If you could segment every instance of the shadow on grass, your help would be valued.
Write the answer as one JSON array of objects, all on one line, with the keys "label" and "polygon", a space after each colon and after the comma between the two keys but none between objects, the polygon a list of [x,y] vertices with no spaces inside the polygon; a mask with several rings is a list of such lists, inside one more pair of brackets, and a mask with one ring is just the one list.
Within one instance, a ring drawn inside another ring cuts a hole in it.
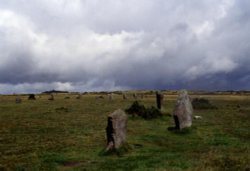
[{"label": "shadow on grass", "polygon": [[104,149],[100,151],[98,155],[101,156],[109,156],[111,155],[122,156],[130,151],[132,148],[130,145],[126,144],[124,145],[118,149],[113,148],[109,150],[105,150],[107,149],[105,147]]},{"label": "shadow on grass", "polygon": [[[147,153],[149,154],[140,155],[136,156],[122,157],[118,159],[111,159],[107,162],[102,162],[100,166],[97,170],[125,170],[123,171],[130,170],[150,170],[153,168],[163,168],[174,167],[178,169],[186,169],[188,168],[193,164],[181,157],[181,155],[170,153],[158,153],[158,155],[155,155],[155,153]],[[178,161],[175,157],[179,157]]]},{"label": "shadow on grass", "polygon": [[226,155],[222,156],[217,156],[209,161],[211,162],[209,163],[205,163],[208,165],[217,166],[219,170],[241,170],[250,171],[250,165],[243,160],[239,160],[241,159],[237,156]]},{"label": "shadow on grass", "polygon": [[167,130],[175,134],[180,134],[181,135],[185,134],[189,134],[193,132],[195,130],[193,129],[197,129],[195,127],[191,127],[187,128],[179,129],[175,127],[170,127],[166,128],[169,129]]},{"label": "shadow on grass", "polygon": [[56,170],[57,166],[60,165],[66,166],[71,164],[72,166],[80,163],[78,161],[77,163],[73,161],[73,159],[66,156],[62,154],[53,152],[47,152],[45,153],[44,153],[40,155],[41,161],[41,168],[39,169],[44,170]]}]

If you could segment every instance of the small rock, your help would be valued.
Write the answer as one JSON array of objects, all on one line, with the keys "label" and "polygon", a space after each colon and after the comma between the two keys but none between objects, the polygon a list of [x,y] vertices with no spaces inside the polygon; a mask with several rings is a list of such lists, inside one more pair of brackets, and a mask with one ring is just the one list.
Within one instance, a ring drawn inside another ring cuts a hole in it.
[{"label": "small rock", "polygon": [[194,118],[195,119],[202,119],[202,116],[195,115]]}]

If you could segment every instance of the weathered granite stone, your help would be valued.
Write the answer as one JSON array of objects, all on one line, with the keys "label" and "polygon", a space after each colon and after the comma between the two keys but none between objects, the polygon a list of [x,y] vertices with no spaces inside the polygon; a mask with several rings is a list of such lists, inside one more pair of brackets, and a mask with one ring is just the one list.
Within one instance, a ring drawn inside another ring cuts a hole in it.
[{"label": "weathered granite stone", "polygon": [[76,99],[81,99],[82,95],[80,94],[79,93],[76,97]]},{"label": "weathered granite stone", "polygon": [[161,93],[157,91],[156,94],[156,98],[157,108],[160,109],[161,109],[163,103],[164,97],[165,96]]},{"label": "weathered granite stone", "polygon": [[52,94],[50,94],[50,98],[47,100],[54,100],[54,95]]},{"label": "weathered granite stone", "polygon": [[192,116],[193,110],[190,98],[186,90],[182,90],[179,94],[176,104],[174,108],[173,114],[175,123],[177,129],[182,129],[186,127],[190,127],[192,124]]},{"label": "weathered granite stone", "polygon": [[100,99],[104,99],[104,96],[100,95],[101,96],[96,96],[95,100],[96,98],[96,100]]},{"label": "weathered granite stone", "polygon": [[17,104],[22,103],[22,99],[20,97],[16,97],[16,102]]},{"label": "weathered granite stone", "polygon": [[137,99],[137,94],[135,93],[133,93],[133,97],[136,101]]},{"label": "weathered granite stone", "polygon": [[108,116],[106,131],[107,141],[107,146],[106,151],[108,151],[114,149],[118,149],[124,145],[126,144],[127,125],[127,122],[128,118],[126,114],[123,110],[119,109],[115,111]]},{"label": "weathered granite stone", "polygon": [[109,95],[109,100],[113,100],[113,93],[112,93],[110,94]]},{"label": "weathered granite stone", "polygon": [[126,100],[127,98],[126,94],[123,94],[123,100]]},{"label": "weathered granite stone", "polygon": [[144,94],[142,92],[141,97],[142,100],[144,98]]}]

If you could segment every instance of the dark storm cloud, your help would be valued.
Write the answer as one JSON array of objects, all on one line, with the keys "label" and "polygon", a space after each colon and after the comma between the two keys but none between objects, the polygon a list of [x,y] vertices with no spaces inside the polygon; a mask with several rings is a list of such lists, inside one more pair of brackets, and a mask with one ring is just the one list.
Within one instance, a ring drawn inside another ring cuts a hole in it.
[{"label": "dark storm cloud", "polygon": [[10,0],[2,0],[0,4],[0,88],[2,93],[23,92],[35,92],[50,89],[75,90],[79,91],[94,90],[141,89],[177,89],[181,88],[196,89],[247,89],[250,85],[250,79],[248,66],[250,62],[249,54],[250,44],[250,2],[246,0],[224,0],[220,1],[212,0],[189,0],[185,1],[167,0],[139,0],[135,1],[111,0],[104,1],[98,0],[44,0],[24,1]]}]

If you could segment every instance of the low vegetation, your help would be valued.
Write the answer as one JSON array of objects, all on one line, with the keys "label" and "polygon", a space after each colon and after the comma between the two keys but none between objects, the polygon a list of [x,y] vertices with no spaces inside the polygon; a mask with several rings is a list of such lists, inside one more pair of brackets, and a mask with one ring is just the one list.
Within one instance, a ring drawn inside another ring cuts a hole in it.
[{"label": "low vegetation", "polygon": [[[244,171],[250,169],[250,112],[250,96],[246,95],[201,95],[207,99],[219,109],[194,110],[194,115],[202,116],[201,120],[193,120],[193,124],[190,129],[179,131],[168,131],[168,127],[174,126],[174,122],[173,118],[166,115],[164,113],[172,113],[176,98],[176,94],[167,92],[163,104],[164,112],[162,117],[151,120],[142,119],[138,117],[129,116],[127,136],[128,151],[119,155],[112,155],[104,156],[100,154],[106,146],[106,135],[105,130],[107,122],[107,116],[115,110],[119,108],[124,110],[130,107],[134,101],[132,93],[127,93],[128,100],[123,100],[122,95],[114,94],[114,100],[109,100],[107,96],[103,93],[104,99],[96,99],[100,94],[95,93],[82,95],[81,99],[76,99],[77,94],[54,94],[54,101],[48,101],[49,95],[45,94],[36,95],[36,100],[28,100],[28,95],[19,95],[23,103],[15,104],[16,96],[12,95],[6,96],[0,96],[0,170],[22,171],[73,170],[121,170],[152,171],[156,170],[161,171],[168,170],[240,170]],[[144,105],[147,109],[155,105],[155,95],[147,91],[147,97],[138,100],[139,105]],[[191,98],[196,98],[200,96],[192,94]]]},{"label": "low vegetation", "polygon": [[209,100],[208,99],[200,98],[196,98],[192,100],[192,105],[194,109],[217,109],[217,107],[211,104]]},{"label": "low vegetation", "polygon": [[126,112],[127,113],[133,115],[131,116],[136,116],[134,115],[141,117],[145,119],[153,119],[159,117],[163,116],[162,115],[162,114],[156,107],[152,106],[148,108],[147,108],[143,105],[138,103],[140,102],[136,101],[129,107],[129,108],[125,110]]}]

